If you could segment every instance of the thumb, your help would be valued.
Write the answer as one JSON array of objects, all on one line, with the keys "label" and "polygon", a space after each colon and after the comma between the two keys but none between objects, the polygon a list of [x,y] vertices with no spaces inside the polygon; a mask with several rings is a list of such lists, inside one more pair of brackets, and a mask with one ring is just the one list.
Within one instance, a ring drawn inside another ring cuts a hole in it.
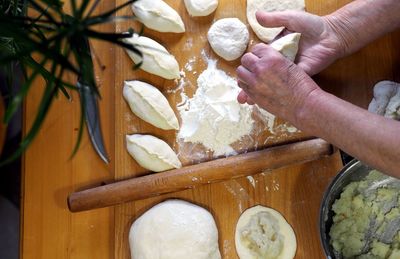
[{"label": "thumb", "polygon": [[306,26],[302,26],[306,23],[304,22],[309,19],[310,14],[304,12],[296,11],[290,11],[272,12],[256,11],[256,18],[260,25],[264,27],[284,27],[289,30],[302,33],[306,28]]}]

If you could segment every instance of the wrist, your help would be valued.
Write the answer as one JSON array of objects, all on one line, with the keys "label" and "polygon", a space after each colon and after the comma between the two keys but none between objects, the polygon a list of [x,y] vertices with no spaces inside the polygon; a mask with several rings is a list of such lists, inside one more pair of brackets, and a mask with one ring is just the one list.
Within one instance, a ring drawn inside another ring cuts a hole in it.
[{"label": "wrist", "polygon": [[302,104],[295,112],[295,126],[302,130],[314,135],[316,134],[315,127],[319,120],[318,115],[328,94],[320,88],[316,88],[307,95]]},{"label": "wrist", "polygon": [[352,29],[351,19],[346,19],[346,14],[341,14],[339,11],[322,17],[324,19],[325,23],[328,28],[327,29],[332,37],[334,42],[336,42],[335,46],[336,52],[336,59],[344,57],[354,52],[355,47],[357,40],[357,36],[356,32]]}]

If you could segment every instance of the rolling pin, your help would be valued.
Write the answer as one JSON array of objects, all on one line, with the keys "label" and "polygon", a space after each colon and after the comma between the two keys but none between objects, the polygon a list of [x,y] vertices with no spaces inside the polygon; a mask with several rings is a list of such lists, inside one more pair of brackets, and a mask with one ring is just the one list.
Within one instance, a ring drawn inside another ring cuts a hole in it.
[{"label": "rolling pin", "polygon": [[77,192],[70,194],[68,198],[68,206],[71,212],[75,212],[110,206],[130,201],[143,199],[163,194],[180,191],[211,183],[219,182],[230,179],[256,174],[266,170],[270,170],[286,166],[297,163],[301,163],[318,159],[325,156],[331,155],[334,151],[333,146],[321,139],[314,139],[295,143],[283,145],[252,152],[188,166],[181,168],[130,179],[117,182],[98,187]]}]

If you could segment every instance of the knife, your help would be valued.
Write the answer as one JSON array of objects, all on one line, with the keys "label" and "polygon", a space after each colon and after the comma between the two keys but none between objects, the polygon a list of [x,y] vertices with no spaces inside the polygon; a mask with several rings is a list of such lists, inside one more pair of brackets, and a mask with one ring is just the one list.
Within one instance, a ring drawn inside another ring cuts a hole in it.
[{"label": "knife", "polygon": [[[102,160],[107,164],[109,163],[109,159],[105,149],[104,144],[102,133],[100,125],[100,116],[97,99],[99,95],[93,89],[97,86],[92,87],[86,83],[84,79],[80,75],[76,84],[79,92],[80,98],[85,100],[85,105],[84,109],[86,126],[89,134],[92,145],[95,150]],[[86,56],[89,61],[92,68],[93,64],[90,52],[90,47],[86,36],[82,42],[82,54]]]}]

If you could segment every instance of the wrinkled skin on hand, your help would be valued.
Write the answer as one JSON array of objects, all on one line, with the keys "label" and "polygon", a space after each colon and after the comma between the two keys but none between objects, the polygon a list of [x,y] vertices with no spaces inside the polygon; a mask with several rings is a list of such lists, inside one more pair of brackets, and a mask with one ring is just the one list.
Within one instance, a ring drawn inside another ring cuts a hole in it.
[{"label": "wrinkled skin on hand", "polygon": [[305,12],[293,11],[286,11],[282,12],[275,12],[271,13],[263,12],[257,12],[257,19],[260,24],[265,27],[285,27],[284,35],[293,32],[297,32],[302,34],[300,42],[299,49],[295,63],[308,74],[311,76],[321,71],[335,61],[335,60],[344,55],[346,47],[343,40],[328,17],[322,17]]},{"label": "wrinkled skin on hand", "polygon": [[296,118],[308,96],[314,91],[319,89],[312,79],[298,66],[286,59],[278,52],[266,44],[261,43],[254,46],[251,52],[245,54],[240,61],[242,65],[237,68],[238,83],[242,90],[238,97],[238,101],[241,103],[247,102],[251,104],[255,102],[261,107],[278,116],[286,119],[295,125],[297,120]]},{"label": "wrinkled skin on hand", "polygon": [[261,12],[257,12],[257,19],[262,26],[269,27],[278,27],[283,26],[287,29],[282,33],[298,32],[302,33],[298,52],[296,60],[297,66],[288,60],[265,44],[259,44],[254,47],[250,53],[245,54],[242,58],[242,63],[237,70],[238,80],[239,86],[243,89],[238,96],[238,101],[241,103],[257,104],[278,116],[286,119],[293,123],[296,119],[296,114],[300,109],[307,96],[315,89],[319,89],[318,87],[308,75],[313,75],[319,72],[344,54],[345,47],[342,43],[343,41],[335,30],[328,18],[315,15],[304,12],[288,11],[271,13]]}]

